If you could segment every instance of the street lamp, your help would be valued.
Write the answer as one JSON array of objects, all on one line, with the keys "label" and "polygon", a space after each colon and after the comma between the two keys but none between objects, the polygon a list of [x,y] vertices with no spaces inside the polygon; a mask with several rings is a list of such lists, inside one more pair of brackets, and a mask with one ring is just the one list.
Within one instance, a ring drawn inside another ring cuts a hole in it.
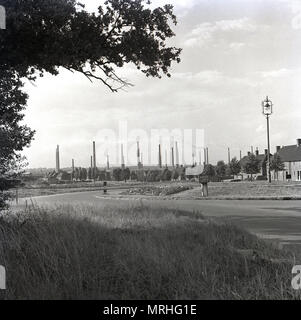
[{"label": "street lamp", "polygon": [[269,183],[271,183],[271,179],[270,164],[270,144],[269,125],[269,117],[272,115],[273,111],[273,104],[271,100],[269,100],[268,95],[265,100],[262,103],[263,114],[266,116],[267,122],[267,140],[268,146],[267,165],[267,169],[268,179]]}]

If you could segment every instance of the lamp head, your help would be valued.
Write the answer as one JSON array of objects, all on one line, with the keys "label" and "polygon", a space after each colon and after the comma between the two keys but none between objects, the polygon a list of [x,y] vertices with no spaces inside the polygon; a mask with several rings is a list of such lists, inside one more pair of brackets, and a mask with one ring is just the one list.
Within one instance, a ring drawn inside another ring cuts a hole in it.
[{"label": "lamp head", "polygon": [[263,114],[266,115],[271,115],[273,111],[273,105],[271,99],[270,101],[268,97],[266,97],[266,99],[262,102]]}]

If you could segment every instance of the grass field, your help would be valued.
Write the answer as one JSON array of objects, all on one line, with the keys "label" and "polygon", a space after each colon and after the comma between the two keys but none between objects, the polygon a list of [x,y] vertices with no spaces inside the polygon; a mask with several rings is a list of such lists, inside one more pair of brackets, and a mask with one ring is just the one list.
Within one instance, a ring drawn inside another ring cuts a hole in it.
[{"label": "grass field", "polygon": [[93,208],[85,207],[80,208],[60,207],[53,209],[32,208],[18,215],[8,214],[2,216],[0,220],[0,264],[5,266],[7,271],[7,290],[1,293],[3,299],[288,299],[301,298],[291,288],[291,268],[298,260],[299,255],[286,251],[280,251],[273,245],[265,242],[246,232],[229,225],[220,225],[204,219],[201,213],[187,213],[182,211],[160,210],[152,211],[139,204],[137,207],[117,210],[105,209],[100,212]]},{"label": "grass field", "polygon": [[[301,198],[301,183],[275,182],[271,184],[264,181],[256,181],[250,182],[244,181],[242,182],[223,182],[209,183],[209,197],[214,198],[271,198],[283,197],[294,198]],[[201,189],[198,183],[185,182],[143,183],[133,181],[125,183],[121,182],[109,182],[109,188],[120,188],[120,195],[164,196],[173,195],[185,199],[201,199]],[[59,194],[64,193],[77,192],[96,191],[103,187],[103,182],[97,182],[96,184],[92,183],[78,183],[67,185],[37,186],[20,188],[18,192],[20,198]]]},{"label": "grass field", "polygon": [[[299,198],[301,197],[301,183],[285,182],[273,182],[270,184],[265,181],[245,181],[241,182],[227,182],[209,183],[209,197],[226,198],[267,198],[271,197],[276,198],[278,197]],[[189,199],[196,199],[201,197],[201,191],[199,187],[197,187],[192,190],[188,190],[178,195],[181,197]]]}]

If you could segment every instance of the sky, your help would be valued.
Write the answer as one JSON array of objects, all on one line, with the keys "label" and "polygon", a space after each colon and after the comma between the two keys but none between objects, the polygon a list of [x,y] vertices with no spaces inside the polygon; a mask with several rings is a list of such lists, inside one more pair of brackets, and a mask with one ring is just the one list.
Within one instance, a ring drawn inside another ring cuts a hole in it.
[{"label": "sky", "polygon": [[[63,71],[56,77],[48,75],[32,84],[27,83],[25,88],[30,97],[26,111],[25,122],[36,131],[35,139],[29,148],[24,151],[31,168],[46,167],[51,168],[55,166],[55,145],[60,145],[62,167],[70,167],[72,157],[77,166],[89,166],[93,139],[97,146],[97,163],[100,167],[106,163],[106,154],[109,153],[112,165],[119,163],[119,150],[121,142],[127,143],[127,164],[136,164],[136,141],[139,136],[145,164],[157,164],[157,141],[149,143],[152,131],[166,129],[173,138],[177,132],[192,131],[193,137],[199,132],[202,141],[195,150],[185,149],[185,164],[192,162],[192,152],[198,157],[202,147],[209,147],[209,161],[214,164],[219,160],[228,160],[228,146],[232,157],[239,157],[240,149],[244,155],[253,147],[258,147],[261,153],[266,149],[266,121],[262,113],[261,103],[268,94],[274,105],[274,112],[270,119],[272,154],[277,146],[295,144],[297,138],[301,138],[300,122],[301,118],[301,2],[283,0],[153,0],[152,8],[167,3],[173,4],[179,22],[174,29],[176,36],[169,43],[183,49],[180,64],[173,64],[171,78],[149,79],[130,65],[117,72],[135,85],[117,93],[112,93],[100,83],[91,83],[81,75]],[[86,0],[87,10],[95,10],[101,1]],[[127,127],[127,142],[120,138],[120,127]],[[169,147],[166,142],[167,160],[171,161]],[[198,143],[189,141],[190,146]]]}]

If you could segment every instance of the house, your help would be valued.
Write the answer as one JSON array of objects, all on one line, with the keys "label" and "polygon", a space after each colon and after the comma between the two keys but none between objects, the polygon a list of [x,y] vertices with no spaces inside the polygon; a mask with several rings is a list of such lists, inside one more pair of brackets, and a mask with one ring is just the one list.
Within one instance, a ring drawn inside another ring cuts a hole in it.
[{"label": "house", "polygon": [[46,177],[46,181],[51,184],[55,184],[62,183],[71,182],[71,173],[65,172],[67,171],[60,170],[59,172],[53,171],[47,174]]},{"label": "house", "polygon": [[[255,156],[258,161],[259,161],[259,165],[260,169],[259,173],[257,173],[252,175],[253,179],[258,180],[267,180],[267,166],[268,150],[266,149],[264,154],[260,154],[258,148],[255,153]],[[243,180],[247,180],[251,178],[251,174],[245,173],[243,170],[244,167],[248,159],[251,154],[251,152],[248,152],[248,155],[247,155],[240,160],[240,164],[242,169],[241,175]]]},{"label": "house", "polygon": [[202,174],[204,170],[204,166],[202,165],[197,165],[193,167],[187,167],[185,173],[187,179],[189,179],[198,178],[198,180],[201,174]]},{"label": "house", "polygon": [[297,143],[295,145],[281,146],[283,147],[277,146],[276,148],[276,152],[284,163],[284,170],[277,173],[273,171],[271,173],[273,180],[286,181],[301,181],[301,139],[297,139]]}]

